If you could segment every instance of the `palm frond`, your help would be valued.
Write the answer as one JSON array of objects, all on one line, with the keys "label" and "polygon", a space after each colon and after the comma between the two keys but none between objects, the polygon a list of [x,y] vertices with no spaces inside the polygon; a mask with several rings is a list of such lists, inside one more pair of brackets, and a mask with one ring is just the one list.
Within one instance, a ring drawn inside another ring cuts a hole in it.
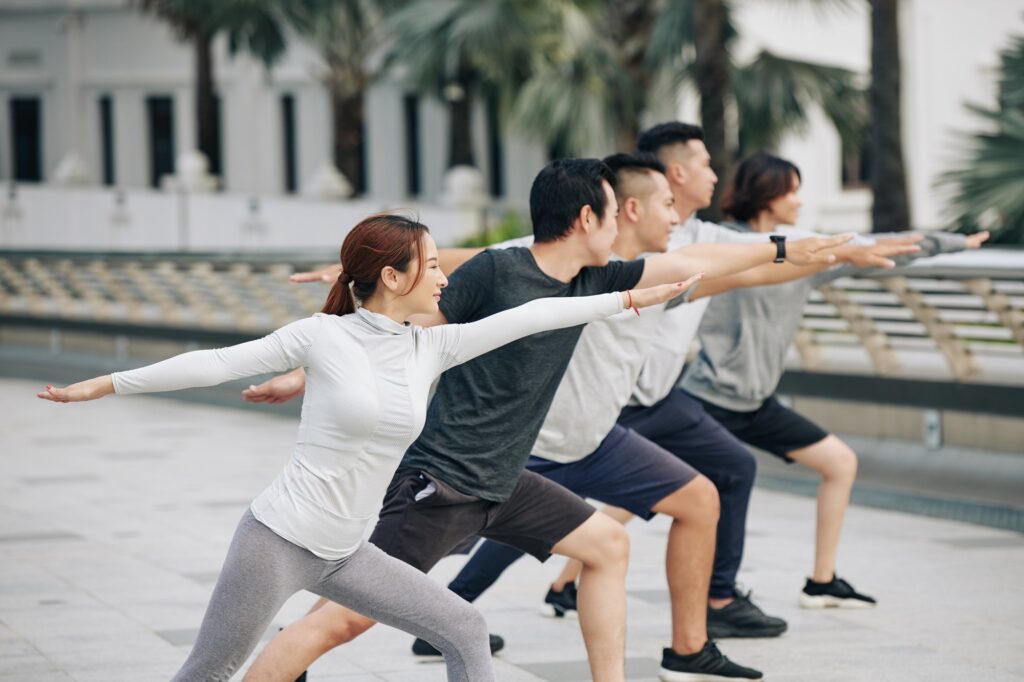
[{"label": "palm frond", "polygon": [[836,128],[846,148],[858,148],[862,142],[867,120],[867,104],[865,91],[857,83],[857,75],[849,70],[781,57],[763,50],[750,64],[734,68],[732,77],[734,98],[739,112],[741,149],[776,148],[783,135],[789,132],[799,132],[807,127],[809,107],[819,105]]}]

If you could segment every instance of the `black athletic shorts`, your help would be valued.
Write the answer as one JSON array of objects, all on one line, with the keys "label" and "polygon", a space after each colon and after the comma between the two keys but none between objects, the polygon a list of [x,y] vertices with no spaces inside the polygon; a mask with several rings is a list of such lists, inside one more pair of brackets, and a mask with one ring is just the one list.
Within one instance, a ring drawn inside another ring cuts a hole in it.
[{"label": "black athletic shorts", "polygon": [[388,489],[381,512],[370,542],[386,553],[424,572],[428,571],[441,559],[469,538],[477,535],[518,548],[542,561],[548,559],[552,547],[585,522],[597,510],[582,498],[559,485],[533,472],[523,470],[509,499],[503,502],[494,502],[461,493],[431,474],[415,469],[404,468],[397,471]]},{"label": "black athletic shorts", "polygon": [[740,412],[727,409],[702,400],[706,412],[740,440],[777,456],[788,462],[792,462],[789,453],[819,442],[831,434],[812,421],[781,404],[774,395],[763,402],[757,410],[749,412]]}]

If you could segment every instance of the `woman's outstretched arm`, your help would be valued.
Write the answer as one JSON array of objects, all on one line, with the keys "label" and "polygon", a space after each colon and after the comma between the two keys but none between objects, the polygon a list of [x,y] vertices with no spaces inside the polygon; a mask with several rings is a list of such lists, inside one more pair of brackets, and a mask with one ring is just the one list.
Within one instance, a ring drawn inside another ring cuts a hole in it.
[{"label": "woman's outstretched arm", "polygon": [[323,317],[319,315],[294,322],[260,339],[224,348],[189,352],[137,369],[94,378],[62,389],[50,386],[37,397],[56,402],[73,402],[97,399],[113,393],[125,394],[172,391],[188,388],[213,386],[233,379],[292,369],[305,363],[308,350],[319,333]]}]

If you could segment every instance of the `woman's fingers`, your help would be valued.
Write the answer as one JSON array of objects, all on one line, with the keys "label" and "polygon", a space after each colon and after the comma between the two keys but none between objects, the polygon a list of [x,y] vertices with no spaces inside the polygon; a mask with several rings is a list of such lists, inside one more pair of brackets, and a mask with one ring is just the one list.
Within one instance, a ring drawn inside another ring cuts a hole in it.
[{"label": "woman's fingers", "polygon": [[69,402],[70,399],[67,390],[54,387],[51,385],[47,385],[45,391],[37,393],[37,397],[54,402],[60,402],[64,403]]}]

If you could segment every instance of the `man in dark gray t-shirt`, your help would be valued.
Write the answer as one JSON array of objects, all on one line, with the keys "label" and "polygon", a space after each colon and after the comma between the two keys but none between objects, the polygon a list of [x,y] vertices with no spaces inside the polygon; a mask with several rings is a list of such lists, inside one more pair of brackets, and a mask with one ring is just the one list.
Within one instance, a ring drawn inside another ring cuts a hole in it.
[{"label": "man in dark gray t-shirt", "polygon": [[[418,469],[436,476],[460,492],[500,503],[509,497],[526,462],[583,328],[579,326],[530,335],[444,372],[429,407],[423,432],[407,451],[401,466]],[[643,272],[643,260],[609,262],[605,267],[586,267],[568,283],[549,277],[538,266],[531,251],[525,247],[483,251],[454,272],[438,306],[449,323],[468,323],[538,298],[589,295],[611,291],[623,291],[635,287]]]}]

